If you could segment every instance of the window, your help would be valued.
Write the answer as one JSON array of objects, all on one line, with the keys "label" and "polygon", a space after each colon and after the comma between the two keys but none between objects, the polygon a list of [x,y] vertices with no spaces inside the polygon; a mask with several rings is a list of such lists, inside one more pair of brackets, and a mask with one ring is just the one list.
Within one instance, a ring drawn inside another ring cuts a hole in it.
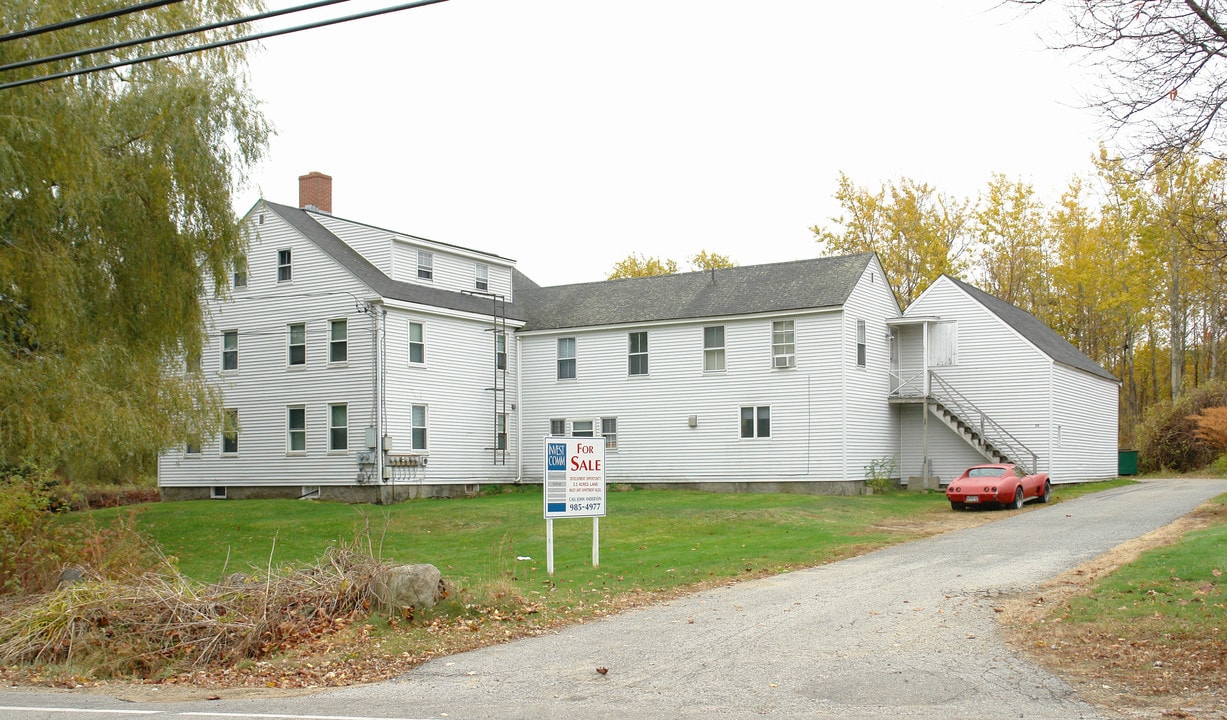
[{"label": "window", "polygon": [[290,366],[296,366],[305,365],[306,360],[305,333],[305,324],[293,324],[288,326],[288,351],[287,364]]},{"label": "window", "polygon": [[572,337],[570,338],[559,338],[557,342],[557,380],[576,379],[576,339]]},{"label": "window", "polygon": [[725,349],[724,326],[703,327],[704,372],[721,372],[725,370]]},{"label": "window", "polygon": [[607,450],[616,450],[618,446],[617,441],[617,418],[601,418],[601,434],[604,438],[605,442],[605,446]]},{"label": "window", "polygon": [[507,413],[501,413],[497,415],[496,426],[496,450],[507,450]]},{"label": "window", "polygon": [[428,280],[433,280],[433,253],[425,250],[418,250],[417,274],[418,278]]},{"label": "window", "polygon": [[221,452],[224,455],[234,455],[238,454],[239,426],[238,409],[224,409]]},{"label": "window", "polygon": [[306,435],[305,408],[301,406],[292,406],[287,408],[287,453],[304,453],[306,449]]},{"label": "window", "polygon": [[793,320],[785,320],[783,321],[774,321],[772,327],[772,354],[773,358],[772,367],[777,368],[793,367],[795,363],[795,337]]},{"label": "window", "polygon": [[202,369],[202,355],[199,347],[194,347],[187,350],[185,354],[185,368],[187,372],[200,372]]},{"label": "window", "polygon": [[223,340],[221,370],[238,370],[238,331],[233,330],[223,332]]},{"label": "window", "polygon": [[201,455],[201,441],[197,438],[190,438],[185,444],[185,449],[184,451],[186,455]]},{"label": "window", "polygon": [[770,406],[742,406],[741,411],[741,426],[740,437],[745,438],[763,438],[770,437]]},{"label": "window", "polygon": [[329,354],[328,359],[330,363],[343,363],[347,362],[347,320],[342,319],[330,321],[330,329]]},{"label": "window", "polygon": [[413,450],[427,450],[427,408],[423,405],[413,405],[411,408],[411,441]]},{"label": "window", "polygon": [[496,366],[496,370],[507,370],[507,354],[506,345],[507,337],[505,333],[499,332],[495,334],[495,344]]},{"label": "window", "polygon": [[594,437],[593,427],[594,427],[593,421],[589,420],[576,420],[572,422],[572,431],[571,435],[574,437]]},{"label": "window", "polygon": [[566,436],[566,419],[550,419],[550,436]]},{"label": "window", "polygon": [[866,322],[863,320],[857,320],[856,325],[856,332],[857,336],[856,343],[856,351],[857,367],[866,367]]},{"label": "window", "polygon": [[212,486],[210,490],[210,499],[227,499],[227,488],[223,486]]},{"label": "window", "polygon": [[409,362],[412,364],[424,364],[425,360],[424,331],[424,327],[422,323],[418,322],[409,322]]},{"label": "window", "polygon": [[628,375],[646,375],[648,371],[648,337],[646,331],[628,333]]},{"label": "window", "polygon": [[474,286],[477,291],[488,291],[489,285],[489,269],[487,265],[482,263],[475,264],[475,277]]},{"label": "window", "polygon": [[235,261],[232,277],[232,285],[234,289],[247,288],[247,274],[248,268],[246,256],[239,256]]},{"label": "window", "polygon": [[345,451],[348,447],[348,411],[346,403],[329,405],[329,451]]},{"label": "window", "polygon": [[291,250],[288,249],[278,250],[277,257],[278,257],[277,276],[278,282],[288,282],[292,280]]}]

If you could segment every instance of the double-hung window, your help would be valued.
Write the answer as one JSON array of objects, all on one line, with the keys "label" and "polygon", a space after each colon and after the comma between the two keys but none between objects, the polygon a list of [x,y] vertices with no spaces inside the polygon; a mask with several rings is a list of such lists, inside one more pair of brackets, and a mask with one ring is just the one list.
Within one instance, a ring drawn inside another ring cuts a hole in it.
[{"label": "double-hung window", "polygon": [[557,343],[557,379],[561,380],[570,379],[576,379],[576,338],[572,337],[558,338]]},{"label": "double-hung window", "polygon": [[795,328],[793,320],[773,321],[772,328],[772,368],[787,368],[795,366]]},{"label": "double-hung window", "polygon": [[495,364],[497,370],[507,370],[507,333],[499,332],[495,334]]},{"label": "double-hung window", "polygon": [[343,319],[329,321],[329,325],[330,329],[329,334],[329,351],[328,359],[329,363],[347,363],[348,352],[347,320]]},{"label": "double-hung window", "polygon": [[329,450],[339,452],[346,451],[348,447],[348,409],[347,404],[341,403],[329,405]]},{"label": "double-hung window", "polygon": [[572,437],[594,437],[594,424],[592,420],[572,420]]},{"label": "double-hung window", "polygon": [[611,417],[601,418],[601,434],[604,439],[606,450],[616,450],[618,446],[617,433],[617,418]]},{"label": "double-hung window", "polygon": [[229,408],[224,410],[223,419],[221,451],[222,455],[237,455],[239,446],[239,413],[237,409]]},{"label": "double-hung window", "polygon": [[863,320],[856,320],[856,363],[858,367],[865,367],[867,358],[866,337],[866,322]]},{"label": "double-hung window", "polygon": [[500,450],[506,450],[508,437],[507,433],[508,417],[506,413],[498,413],[496,421],[496,444],[495,449]]},{"label": "double-hung window", "polygon": [[290,249],[282,249],[277,252],[278,263],[277,266],[277,279],[279,283],[284,282],[290,282],[292,279],[292,261],[291,263],[292,254]]},{"label": "double-hung window", "polygon": [[725,326],[709,326],[703,328],[704,372],[721,372],[725,370]]},{"label": "double-hung window", "polygon": [[408,346],[409,354],[409,362],[412,364],[425,364],[425,358],[424,327],[423,323],[410,321],[408,330],[409,334]]},{"label": "double-hung window", "polygon": [[429,280],[433,280],[433,253],[425,250],[419,250],[417,264],[417,277],[420,279]]},{"label": "double-hung window", "polygon": [[628,375],[648,375],[648,334],[645,330],[628,333]]},{"label": "double-hung window", "polygon": [[248,265],[246,256],[238,256],[235,261],[232,277],[232,285],[234,289],[247,288],[247,277]]},{"label": "double-hung window", "polygon": [[427,407],[424,405],[411,405],[411,441],[413,450],[427,450]]},{"label": "double-hung window", "polygon": [[489,266],[483,263],[477,263],[475,266],[475,273],[474,286],[476,291],[488,291],[489,285]]},{"label": "double-hung window", "polygon": [[221,367],[222,371],[234,370],[238,369],[238,330],[232,330],[223,332]]},{"label": "double-hung window", "polygon": [[294,454],[304,453],[306,449],[306,433],[305,406],[289,406],[287,410],[287,452]]},{"label": "double-hung window", "polygon": [[743,406],[740,410],[741,419],[740,428],[740,437],[745,438],[763,438],[770,437],[771,431],[770,406]]},{"label": "double-hung window", "polygon": [[305,365],[306,361],[306,341],[305,324],[292,324],[288,326],[288,345],[287,362],[288,366],[298,366]]}]

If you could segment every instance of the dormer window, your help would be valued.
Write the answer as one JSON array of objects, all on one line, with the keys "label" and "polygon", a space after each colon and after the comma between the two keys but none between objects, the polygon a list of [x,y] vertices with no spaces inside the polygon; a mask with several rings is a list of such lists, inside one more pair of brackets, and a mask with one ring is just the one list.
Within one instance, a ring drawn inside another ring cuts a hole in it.
[{"label": "dormer window", "polygon": [[429,251],[418,250],[417,275],[419,279],[429,280],[433,280],[433,253]]},{"label": "dormer window", "polygon": [[277,257],[278,257],[277,276],[278,282],[290,282],[292,279],[291,249],[278,250]]}]

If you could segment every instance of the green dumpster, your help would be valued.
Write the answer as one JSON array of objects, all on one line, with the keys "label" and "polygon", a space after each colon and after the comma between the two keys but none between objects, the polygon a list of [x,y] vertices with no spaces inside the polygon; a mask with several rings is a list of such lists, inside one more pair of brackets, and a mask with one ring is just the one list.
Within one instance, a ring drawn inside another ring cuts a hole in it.
[{"label": "green dumpster", "polygon": [[1138,451],[1134,450],[1119,450],[1118,455],[1118,476],[1131,476],[1138,474]]}]

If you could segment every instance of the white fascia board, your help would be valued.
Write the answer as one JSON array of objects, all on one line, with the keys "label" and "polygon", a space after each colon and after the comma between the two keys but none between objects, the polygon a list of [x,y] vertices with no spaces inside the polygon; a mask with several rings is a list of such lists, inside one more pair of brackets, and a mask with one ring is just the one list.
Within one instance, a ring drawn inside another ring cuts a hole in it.
[{"label": "white fascia board", "polygon": [[[446,317],[484,322],[490,322],[493,316],[487,313],[473,313],[437,306],[391,299],[377,298],[367,301],[373,304],[381,304],[387,308],[407,311],[422,314],[429,314],[442,317]],[[523,326],[523,321],[507,318],[506,323],[509,328],[516,329]]]},{"label": "white fascia board", "polygon": [[540,335],[568,334],[582,332],[601,331],[640,327],[654,327],[683,325],[710,324],[767,318],[793,317],[841,312],[845,309],[843,305],[820,308],[811,308],[796,310],[769,312],[742,315],[710,316],[661,320],[651,320],[603,325],[585,326],[572,326],[549,329],[522,331],[518,335],[525,337]]}]

